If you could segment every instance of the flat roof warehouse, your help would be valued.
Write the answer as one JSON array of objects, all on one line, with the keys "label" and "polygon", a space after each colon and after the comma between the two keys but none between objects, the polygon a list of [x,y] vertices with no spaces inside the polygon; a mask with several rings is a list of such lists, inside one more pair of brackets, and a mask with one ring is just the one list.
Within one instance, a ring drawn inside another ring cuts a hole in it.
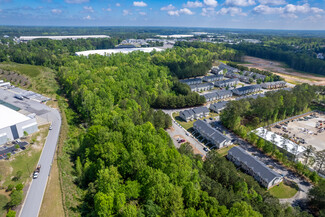
[{"label": "flat roof warehouse", "polygon": [[126,54],[135,51],[151,52],[154,50],[158,51],[162,51],[165,50],[164,48],[150,47],[146,48],[131,48],[115,49],[111,49],[95,50],[91,50],[78,52],[74,53],[78,56],[86,56],[90,55],[97,54],[104,56],[112,54],[121,53]]},{"label": "flat roof warehouse", "polygon": [[26,116],[7,107],[0,104],[0,129],[17,124],[18,123],[25,121],[30,119],[30,118]]}]

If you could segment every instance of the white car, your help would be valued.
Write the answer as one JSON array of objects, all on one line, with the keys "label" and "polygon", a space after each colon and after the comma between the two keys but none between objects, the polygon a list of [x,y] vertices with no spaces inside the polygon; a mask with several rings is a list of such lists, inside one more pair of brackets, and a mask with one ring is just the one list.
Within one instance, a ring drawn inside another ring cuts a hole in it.
[{"label": "white car", "polygon": [[33,179],[37,179],[39,174],[38,172],[34,172],[33,175]]}]

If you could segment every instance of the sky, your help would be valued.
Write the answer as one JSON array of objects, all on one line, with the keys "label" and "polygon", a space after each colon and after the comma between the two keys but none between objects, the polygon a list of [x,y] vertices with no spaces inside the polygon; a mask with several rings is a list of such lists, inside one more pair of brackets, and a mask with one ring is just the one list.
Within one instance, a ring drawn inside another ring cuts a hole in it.
[{"label": "sky", "polygon": [[299,1],[285,0],[197,0],[190,1],[182,0],[138,0],[134,1],[124,0],[0,0],[0,25],[22,25],[45,26],[162,26],[195,27],[231,28],[254,29],[325,30],[325,0],[303,0]]}]

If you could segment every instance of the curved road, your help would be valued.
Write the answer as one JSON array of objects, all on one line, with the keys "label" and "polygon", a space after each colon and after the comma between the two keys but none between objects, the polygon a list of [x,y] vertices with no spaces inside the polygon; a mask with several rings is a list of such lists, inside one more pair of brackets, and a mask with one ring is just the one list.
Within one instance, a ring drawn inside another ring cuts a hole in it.
[{"label": "curved road", "polygon": [[52,123],[52,130],[50,130],[43,148],[42,153],[39,160],[39,164],[41,165],[41,170],[37,179],[33,179],[30,185],[19,216],[24,217],[37,217],[39,213],[47,183],[56,149],[56,146],[58,141],[61,124],[61,117],[59,111],[55,109],[49,107],[44,104],[39,103],[35,101],[26,99],[22,101],[14,98],[14,93],[9,90],[0,89],[0,100],[7,102],[29,112],[34,113],[39,116],[47,120]]}]

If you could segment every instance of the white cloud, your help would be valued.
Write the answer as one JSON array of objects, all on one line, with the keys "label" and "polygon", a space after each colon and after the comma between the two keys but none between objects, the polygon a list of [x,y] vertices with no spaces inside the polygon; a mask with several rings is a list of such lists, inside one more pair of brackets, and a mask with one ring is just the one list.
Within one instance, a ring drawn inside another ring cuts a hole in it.
[{"label": "white cloud", "polygon": [[170,16],[178,16],[182,14],[188,15],[192,15],[195,13],[193,12],[189,9],[187,8],[182,8],[184,9],[176,10],[171,10],[167,12]]},{"label": "white cloud", "polygon": [[113,10],[110,8],[103,8],[103,11],[106,11],[111,12]]},{"label": "white cloud", "polygon": [[216,7],[218,4],[219,3],[215,0],[204,0],[204,4],[210,7]]},{"label": "white cloud", "polygon": [[116,3],[116,5],[115,3],[116,7],[120,7],[121,6],[120,3]]},{"label": "white cloud", "polygon": [[82,18],[85,20],[92,20],[91,16],[89,15],[85,17]]},{"label": "white cloud", "polygon": [[323,9],[314,7],[309,7],[311,6],[307,3],[306,3],[302,5],[297,5],[289,4],[284,7],[270,7],[266,5],[260,5],[254,8],[253,11],[254,12],[260,14],[268,15],[269,14],[278,14],[282,16],[282,17],[293,18],[297,18],[299,14],[305,14],[309,13],[316,14],[323,13],[324,11]]},{"label": "white cloud", "polygon": [[254,0],[226,0],[225,3],[225,5],[232,6],[238,6],[242,7],[254,5],[256,4]]},{"label": "white cloud", "polygon": [[286,4],[286,1],[284,0],[258,0],[259,3],[263,5],[274,5],[272,6],[278,5],[282,5]]},{"label": "white cloud", "polygon": [[279,14],[283,12],[283,8],[278,8],[270,7],[266,5],[258,5],[260,6],[256,6],[253,10],[253,12],[261,14]]},{"label": "white cloud", "polygon": [[133,6],[138,7],[146,7],[147,5],[145,2],[141,1],[134,1],[133,4]]},{"label": "white cloud", "polygon": [[140,15],[145,16],[146,14],[146,12],[139,12]]},{"label": "white cloud", "polygon": [[240,8],[234,7],[230,7],[228,8],[223,8],[217,12],[217,14],[224,15],[229,14],[231,16],[247,16],[247,14],[241,11],[243,10]]},{"label": "white cloud", "polygon": [[53,9],[50,11],[54,14],[61,14],[62,12],[62,10],[58,9]]},{"label": "white cloud", "polygon": [[193,15],[194,14],[191,10],[187,8],[184,8],[179,10],[180,14]]},{"label": "white cloud", "polygon": [[171,10],[167,12],[170,16],[179,16],[179,11],[177,10],[175,11]]},{"label": "white cloud", "polygon": [[166,11],[174,10],[176,8],[171,4],[169,4],[169,5],[161,8],[161,9],[159,10]]},{"label": "white cloud", "polygon": [[204,16],[212,16],[216,14],[216,10],[215,12],[214,8],[202,8],[202,10],[201,15]]},{"label": "white cloud", "polygon": [[94,12],[94,8],[93,10],[92,6],[84,6],[83,8],[85,12],[88,12],[93,13]]},{"label": "white cloud", "polygon": [[130,11],[124,9],[123,12],[123,16],[131,15]]},{"label": "white cloud", "polygon": [[195,1],[189,1],[185,4],[183,4],[183,7],[190,8],[194,8],[203,7],[203,6],[202,2],[198,1],[193,2]]},{"label": "white cloud", "polygon": [[89,0],[65,0],[66,3],[73,4],[78,4],[85,3],[89,2]]}]

